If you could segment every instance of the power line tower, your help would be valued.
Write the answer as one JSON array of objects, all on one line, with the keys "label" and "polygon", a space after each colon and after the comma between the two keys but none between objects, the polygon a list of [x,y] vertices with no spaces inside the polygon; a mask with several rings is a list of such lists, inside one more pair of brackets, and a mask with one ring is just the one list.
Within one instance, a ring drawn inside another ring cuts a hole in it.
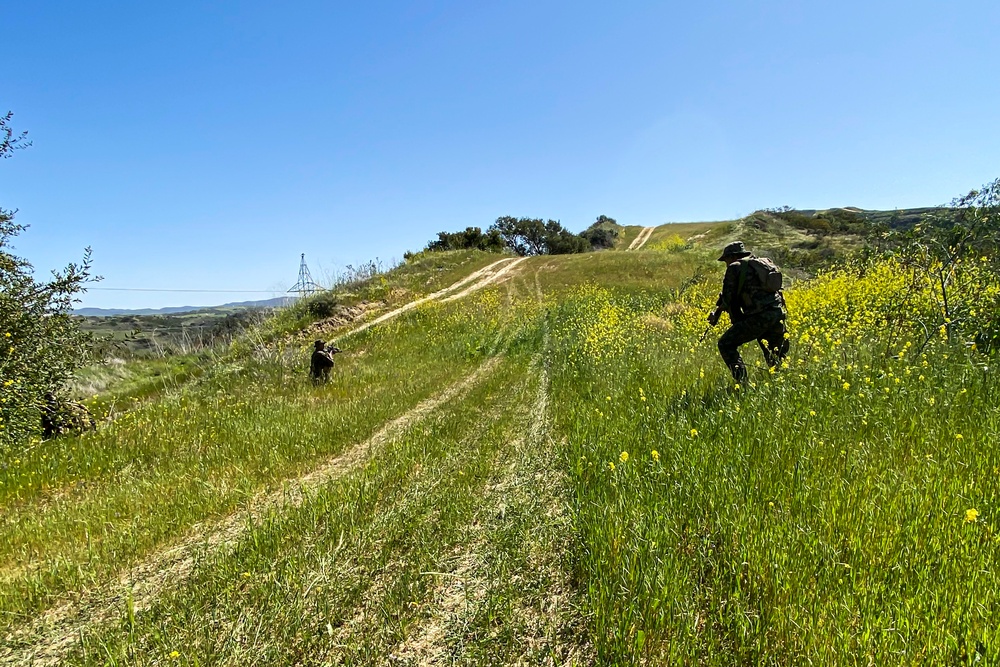
[{"label": "power line tower", "polygon": [[300,298],[305,297],[318,291],[322,291],[322,289],[318,284],[314,282],[304,257],[304,253],[302,253],[301,258],[298,276],[298,282],[287,291],[290,292],[297,292]]}]

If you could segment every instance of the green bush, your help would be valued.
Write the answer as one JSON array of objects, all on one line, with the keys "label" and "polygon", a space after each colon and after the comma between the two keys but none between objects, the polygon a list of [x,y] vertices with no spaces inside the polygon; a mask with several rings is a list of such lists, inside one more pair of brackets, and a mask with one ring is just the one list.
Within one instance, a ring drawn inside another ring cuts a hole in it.
[{"label": "green bush", "polygon": [[[90,249],[86,250],[82,264],[69,264],[62,272],[55,272],[48,282],[36,282],[30,262],[9,253],[10,243],[25,227],[14,222],[14,211],[0,209],[0,455],[13,449],[39,433],[41,426],[41,414],[46,395],[57,395],[75,370],[87,360],[90,336],[82,331],[77,320],[70,315],[75,295],[81,292],[90,272]],[[6,124],[10,117],[0,117],[0,158],[7,157],[19,146]]]},{"label": "green bush", "polygon": [[338,305],[337,299],[333,293],[329,292],[322,292],[310,297],[305,304],[308,314],[316,319],[326,318],[331,316],[336,312]]}]

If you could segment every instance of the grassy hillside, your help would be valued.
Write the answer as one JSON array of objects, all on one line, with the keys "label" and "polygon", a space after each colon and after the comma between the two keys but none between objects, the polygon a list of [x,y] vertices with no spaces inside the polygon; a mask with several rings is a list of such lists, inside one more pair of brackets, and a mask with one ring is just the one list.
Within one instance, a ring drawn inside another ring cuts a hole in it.
[{"label": "grassy hillside", "polygon": [[[896,260],[843,264],[844,251],[860,246],[859,235],[798,227],[777,215],[763,214],[742,221],[657,227],[639,250],[518,259],[480,253],[423,254],[402,269],[285,311],[203,366],[203,373],[88,434],[40,443],[0,469],[0,661],[15,664],[530,664],[992,664],[1000,655],[996,514],[1000,482],[998,386],[990,358],[949,328],[935,329],[940,307],[934,281]],[[773,375],[750,346],[751,383],[734,388],[710,338],[699,340],[723,270],[714,259],[721,245],[736,236],[800,262],[800,279],[788,291],[792,355]],[[973,318],[996,306],[1000,293],[990,257],[961,270],[952,295]],[[313,330],[344,348],[331,383],[314,387],[304,375]],[[364,302],[376,305],[345,318],[329,314]],[[617,249],[625,250],[644,229],[628,228]]]}]

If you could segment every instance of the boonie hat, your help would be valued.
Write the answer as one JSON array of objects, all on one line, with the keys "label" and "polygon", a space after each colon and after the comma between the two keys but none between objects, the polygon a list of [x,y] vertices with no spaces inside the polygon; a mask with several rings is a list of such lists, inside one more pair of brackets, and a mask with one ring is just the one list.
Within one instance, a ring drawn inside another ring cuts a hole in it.
[{"label": "boonie hat", "polygon": [[726,245],[721,255],[717,261],[723,261],[730,258],[741,258],[749,256],[751,253],[745,249],[744,243],[741,241],[735,241]]}]

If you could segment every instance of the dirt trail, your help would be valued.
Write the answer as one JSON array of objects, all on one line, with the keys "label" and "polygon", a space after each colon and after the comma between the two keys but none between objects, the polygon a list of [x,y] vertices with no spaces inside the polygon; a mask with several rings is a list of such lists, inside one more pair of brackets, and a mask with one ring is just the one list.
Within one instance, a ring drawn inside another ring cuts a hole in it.
[{"label": "dirt trail", "polygon": [[527,259],[522,257],[517,259],[476,283],[457,293],[449,295],[441,299],[442,302],[447,302],[464,297],[491,284],[498,282],[506,275],[511,272],[514,268]]},{"label": "dirt trail", "polygon": [[[515,265],[524,260],[509,257],[494,262],[489,265],[471,273],[467,276],[447,287],[424,297],[415,300],[338,335],[338,340],[364,331],[371,327],[396,317],[425,303],[435,300],[449,301],[466,295],[495,281]],[[470,287],[457,294],[450,294],[471,282],[479,281]]]},{"label": "dirt trail", "polygon": [[79,600],[62,604],[43,613],[28,627],[17,630],[5,639],[6,648],[0,649],[0,664],[56,665],[70,651],[83,630],[90,626],[106,623],[121,617],[130,596],[135,613],[147,609],[164,588],[182,583],[192,571],[197,558],[206,552],[216,552],[234,544],[245,532],[248,524],[256,523],[270,513],[300,506],[310,492],[354,469],[364,462],[370,452],[398,435],[447,402],[466,393],[497,366],[500,357],[493,357],[468,376],[386,424],[367,440],[330,459],[318,468],[298,478],[286,481],[283,490],[256,496],[245,508],[216,522],[195,526],[182,541],[156,553],[120,576],[114,583],[82,594]]},{"label": "dirt trail", "polygon": [[644,227],[626,250],[632,251],[641,249],[649,239],[655,229],[655,226],[651,227]]},{"label": "dirt trail", "polygon": [[[538,452],[548,454],[547,385],[541,371],[526,437],[510,442],[507,463],[487,489],[482,500],[483,510],[470,526],[470,539],[455,557],[453,569],[438,574],[440,581],[423,604],[425,616],[390,653],[390,663],[423,667],[469,663],[479,659],[494,664],[586,665],[594,661],[585,633],[575,587],[559,560],[562,549],[552,541],[569,520],[554,475],[539,461]],[[523,541],[498,547],[495,538],[509,528],[506,522],[526,515],[534,516],[535,531],[523,534]],[[483,626],[485,616],[496,633],[509,637],[513,644],[497,643],[491,647]],[[491,607],[491,599],[510,599],[510,606]],[[500,579],[513,576],[514,581]]]},{"label": "dirt trail", "polygon": [[[563,551],[559,543],[568,541],[569,521],[565,502],[561,495],[562,475],[550,467],[555,457],[550,431],[548,374],[541,354],[532,363],[535,391],[514,418],[526,421],[523,436],[510,442],[494,480],[487,486],[476,518],[469,525],[470,536],[447,572],[438,573],[439,582],[423,604],[424,618],[407,631],[407,637],[391,651],[389,663],[416,666],[463,664],[480,661],[498,664],[592,665],[593,656],[579,611],[578,592],[560,559]],[[490,641],[487,636],[495,633],[513,638],[513,645]],[[511,607],[491,607],[497,597],[511,600]],[[525,531],[511,541],[511,521]],[[540,301],[542,296],[536,273],[535,292]],[[484,618],[488,618],[489,630],[484,630]],[[546,330],[544,347],[549,346]],[[507,540],[498,539],[506,532]]]}]

